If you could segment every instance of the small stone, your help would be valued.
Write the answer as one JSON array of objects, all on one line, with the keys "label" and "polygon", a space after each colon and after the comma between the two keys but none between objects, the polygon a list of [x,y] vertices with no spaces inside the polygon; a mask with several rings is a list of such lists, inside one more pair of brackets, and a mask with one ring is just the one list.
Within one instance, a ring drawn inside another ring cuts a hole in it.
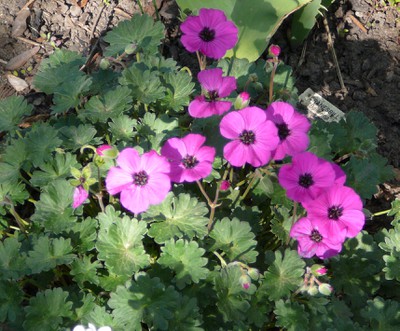
[{"label": "small stone", "polygon": [[76,6],[72,6],[70,9],[70,14],[73,16],[78,16],[82,13],[82,9],[80,7]]}]

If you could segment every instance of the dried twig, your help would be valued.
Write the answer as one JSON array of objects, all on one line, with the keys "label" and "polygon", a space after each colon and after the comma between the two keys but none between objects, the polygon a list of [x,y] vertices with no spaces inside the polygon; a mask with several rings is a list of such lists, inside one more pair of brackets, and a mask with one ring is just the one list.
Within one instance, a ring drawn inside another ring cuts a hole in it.
[{"label": "dried twig", "polygon": [[353,23],[361,30],[365,33],[367,33],[367,30],[363,24],[354,16],[350,14],[349,15],[349,16]]},{"label": "dried twig", "polygon": [[334,47],[334,44],[332,39],[330,30],[326,16],[325,17],[325,13],[323,16],[323,20],[324,26],[326,30],[328,38],[328,48],[331,52],[335,67],[339,81],[342,91],[347,92],[347,88],[345,87],[343,79],[338,61]]},{"label": "dried twig", "polygon": [[17,37],[17,39],[21,41],[32,45],[42,47],[40,48],[45,47],[40,43],[38,43],[29,39],[22,37]]},{"label": "dried twig", "polygon": [[17,14],[16,16],[18,16],[18,14],[27,8],[35,2],[37,0],[29,0],[21,9]]},{"label": "dried twig", "polygon": [[119,15],[120,16],[124,17],[128,19],[131,19],[132,17],[132,15],[131,15],[120,8],[117,7],[113,10],[115,10],[115,14]]}]

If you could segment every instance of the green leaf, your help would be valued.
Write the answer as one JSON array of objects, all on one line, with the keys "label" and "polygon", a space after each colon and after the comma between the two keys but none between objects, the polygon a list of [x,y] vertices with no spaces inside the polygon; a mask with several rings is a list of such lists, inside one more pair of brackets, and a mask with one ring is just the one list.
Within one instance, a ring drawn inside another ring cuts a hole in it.
[{"label": "green leaf", "polygon": [[139,273],[135,275],[135,281],[128,281],[124,286],[118,286],[116,292],[111,293],[111,297],[108,303],[111,308],[114,309],[113,314],[114,318],[120,329],[131,330],[142,330],[141,323],[142,321],[146,323],[150,329],[167,330],[169,325],[168,321],[173,318],[180,296],[172,286],[165,288],[158,278],[151,278],[147,275],[143,273]]},{"label": "green leaf", "polygon": [[237,90],[240,91],[245,89],[246,83],[249,84],[248,79],[249,81],[249,76],[254,70],[255,65],[251,63],[246,59],[240,59],[233,57],[229,59],[225,58],[221,59],[218,63],[218,67],[222,68],[225,75],[228,76],[232,76],[236,78],[237,86]]},{"label": "green leaf", "polygon": [[172,238],[184,238],[192,239],[195,237],[202,239],[207,233],[208,218],[204,216],[208,213],[208,209],[203,202],[199,202],[197,198],[193,198],[188,194],[181,194],[176,198],[173,193],[169,193],[163,202],[159,205],[151,206],[147,212],[142,215],[142,219],[152,223],[148,235],[154,238],[156,242],[160,244],[165,242]]},{"label": "green leaf", "polygon": [[27,266],[31,269],[33,274],[41,272],[50,270],[54,268],[58,265],[67,264],[71,263],[76,257],[72,252],[72,248],[70,239],[59,238],[51,239],[46,236],[41,236],[34,245],[33,250],[29,251],[28,256],[26,260]]},{"label": "green leaf", "polygon": [[26,266],[26,256],[20,253],[21,244],[18,239],[13,237],[9,237],[0,242],[0,268],[1,272],[0,275],[0,279],[17,279],[24,275],[28,273]]},{"label": "green leaf", "polygon": [[23,117],[29,115],[33,109],[32,105],[28,105],[25,99],[21,96],[12,96],[5,99],[0,100],[0,132],[5,131],[9,132],[17,129]]},{"label": "green leaf", "polygon": [[71,108],[77,108],[81,103],[81,98],[85,93],[89,91],[92,83],[92,79],[85,76],[78,76],[71,80],[66,80],[60,85],[56,88],[58,89],[54,91],[54,96],[53,100],[54,104],[52,107],[52,114],[57,114],[62,113],[67,111]]},{"label": "green leaf", "polygon": [[243,321],[246,317],[246,313],[250,307],[250,305],[247,299],[249,296],[248,291],[255,289],[250,287],[247,291],[242,286],[240,280],[242,273],[241,267],[231,264],[221,270],[219,274],[215,278],[215,289],[218,299],[217,306],[225,322],[230,321],[237,323],[239,321]]},{"label": "green leaf", "polygon": [[113,140],[114,144],[117,140],[121,140],[125,141],[130,142],[132,137],[136,134],[133,130],[137,127],[137,120],[133,119],[126,115],[120,115],[119,117],[115,118],[112,119],[112,122],[109,122],[108,125],[110,129],[110,134],[111,132]]},{"label": "green leaf", "polygon": [[394,216],[394,218],[392,222],[392,225],[395,225],[400,219],[400,199],[397,199],[391,202],[391,209],[388,213],[387,215],[390,216]]},{"label": "green leaf", "polygon": [[229,20],[233,20],[239,31],[238,42],[234,49],[227,52],[226,56],[241,58],[246,58],[251,62],[259,58],[266,48],[270,39],[284,19],[291,13],[297,10],[312,0],[282,0],[278,1],[272,0],[260,0],[249,6],[248,2],[239,0],[227,0],[223,1],[215,0],[204,0],[200,1],[182,0],[176,0],[182,11],[189,9],[196,12],[201,8],[215,8],[223,10]]},{"label": "green leaf", "polygon": [[46,59],[41,61],[39,69],[34,78],[33,85],[39,90],[47,94],[51,94],[64,88],[62,86],[65,82],[68,86],[72,82],[78,81],[80,78],[85,76],[84,72],[80,71],[79,68],[87,61],[79,53],[62,49],[64,50],[57,50]]},{"label": "green leaf", "polygon": [[86,325],[89,323],[93,323],[93,321],[96,321],[96,325],[99,326],[109,326],[114,330],[118,330],[116,327],[115,323],[111,314],[107,311],[106,310],[104,306],[101,307],[97,305],[95,305],[94,309],[90,312],[84,315],[82,319],[83,323]]},{"label": "green leaf", "polygon": [[113,56],[121,55],[128,45],[135,44],[137,48],[137,52],[152,54],[157,53],[157,48],[160,43],[160,41],[164,36],[163,32],[164,28],[160,21],[154,22],[151,16],[135,14],[131,20],[122,21],[111,31],[104,37],[104,40],[110,44],[106,49],[104,56]]},{"label": "green leaf", "polygon": [[386,330],[396,330],[400,328],[400,315],[399,302],[392,300],[385,300],[381,297],[377,297],[372,300],[367,300],[367,307],[361,310],[361,315],[370,322],[370,329],[373,330],[385,331]]},{"label": "green leaf", "polygon": [[255,263],[258,253],[255,249],[257,243],[254,239],[254,235],[251,231],[250,225],[246,222],[242,222],[235,218],[231,220],[226,218],[216,222],[210,234],[210,238],[214,240],[209,250],[213,251],[217,250],[221,250],[225,252],[230,261],[241,261],[247,263]]},{"label": "green leaf", "polygon": [[273,217],[270,222],[271,222],[271,231],[282,243],[286,243],[289,238],[289,234],[292,226],[293,220],[291,216],[290,210],[282,206],[283,207],[272,208],[273,213]]},{"label": "green leaf", "polygon": [[34,171],[30,180],[33,186],[42,187],[57,179],[64,179],[70,176],[70,168],[79,166],[76,160],[76,156],[69,153],[61,154],[57,153],[54,157],[54,159],[49,162],[42,164],[40,167],[41,170]]},{"label": "green leaf", "polygon": [[38,292],[35,297],[32,297],[29,301],[29,306],[25,307],[26,315],[26,319],[23,325],[26,331],[36,331],[40,330],[53,331],[59,330],[59,327],[64,325],[63,317],[66,318],[70,318],[72,314],[71,310],[72,306],[72,301],[67,301],[68,293],[64,291],[60,288],[56,288],[52,289],[48,289],[43,292]]},{"label": "green leaf", "polygon": [[286,249],[283,254],[279,251],[274,252],[276,253],[272,257],[272,252],[269,257],[272,261],[272,263],[268,268],[264,275],[266,281],[262,284],[268,289],[268,295],[271,301],[275,301],[289,295],[291,291],[295,290],[301,286],[304,272],[305,263],[294,250]]},{"label": "green leaf", "polygon": [[206,278],[209,270],[204,267],[207,263],[209,259],[202,257],[206,251],[202,248],[199,248],[198,244],[194,241],[178,240],[175,242],[172,238],[171,240],[166,242],[164,247],[161,248],[162,251],[160,257],[157,261],[163,268],[169,268],[175,271],[175,275],[174,279],[179,289],[183,289],[188,284],[192,283],[192,282],[197,284],[200,280]]},{"label": "green leaf", "polygon": [[71,238],[72,244],[76,252],[83,253],[83,254],[95,248],[95,241],[97,237],[97,228],[98,226],[97,221],[89,217],[84,220],[80,222],[76,222],[72,227],[68,233],[67,236]]},{"label": "green leaf", "polygon": [[305,311],[304,306],[296,302],[292,302],[288,300],[284,302],[283,300],[276,301],[276,309],[273,311],[276,315],[277,320],[276,325],[282,327],[289,331],[309,331],[308,322],[308,313]]},{"label": "green leaf", "polygon": [[63,140],[63,144],[64,148],[69,149],[75,151],[79,149],[85,145],[97,145],[100,143],[100,139],[95,137],[97,131],[90,123],[85,125],[73,126],[66,126],[62,127],[59,131],[59,137]]},{"label": "green leaf", "polygon": [[59,179],[52,182],[47,186],[44,189],[40,196],[40,200],[36,202],[36,208],[35,212],[32,216],[32,220],[42,225],[46,230],[48,232],[60,233],[73,227],[76,221],[76,218],[73,214],[72,201],[73,203],[73,187],[65,180]]},{"label": "green leaf", "polygon": [[96,247],[99,252],[98,259],[103,260],[111,272],[123,275],[132,275],[141,269],[150,265],[149,255],[145,253],[142,240],[147,231],[147,224],[144,222],[139,222],[135,219],[130,219],[126,217],[113,224],[105,231],[100,231]]},{"label": "green leaf", "polygon": [[177,112],[183,110],[183,107],[188,105],[190,100],[190,96],[192,93],[195,85],[192,81],[192,77],[185,71],[181,71],[177,72],[167,73],[164,77],[166,84],[167,89],[166,94],[164,98],[161,102],[163,106],[167,109],[171,109]]},{"label": "green leaf", "polygon": [[5,184],[0,184],[0,201],[5,201],[5,199],[12,202],[14,205],[17,204],[22,204],[29,198],[29,194],[26,189],[25,185],[21,183],[11,184],[13,183],[3,183]]},{"label": "green leaf", "polygon": [[387,165],[387,159],[375,152],[368,155],[368,158],[360,159],[352,155],[350,159],[343,168],[347,175],[347,185],[352,187],[361,197],[367,199],[377,192],[377,185],[393,178],[394,174],[391,166]]},{"label": "green leaf", "polygon": [[15,321],[21,315],[23,296],[24,294],[20,287],[20,285],[14,282],[2,280],[0,283],[0,322],[2,323],[6,321],[6,320],[11,321]]},{"label": "green leaf", "polygon": [[190,298],[185,296],[179,299],[178,306],[175,310],[173,318],[169,322],[169,330],[182,331],[200,331],[205,330],[199,326],[203,325],[202,324],[202,320],[196,298]]},{"label": "green leaf", "polygon": [[92,256],[84,256],[81,258],[77,259],[72,262],[70,274],[72,275],[75,282],[82,288],[84,288],[84,282],[88,282],[94,284],[98,284],[98,277],[96,273],[97,269],[101,267],[100,261],[96,260],[91,263]]},{"label": "green leaf", "polygon": [[109,119],[113,119],[118,117],[124,113],[131,109],[132,98],[131,95],[131,91],[128,87],[124,86],[119,86],[102,95],[98,95],[91,98],[85,105],[85,109],[79,113],[79,117],[87,119],[93,123],[98,123],[96,122],[105,123]]},{"label": "green leaf", "polygon": [[293,48],[295,48],[301,45],[307,37],[312,29],[316,23],[316,17],[319,12],[321,4],[321,0],[312,0],[312,1],[294,13],[292,17],[291,30],[290,42]]},{"label": "green leaf", "polygon": [[24,139],[26,145],[26,149],[27,153],[26,158],[32,162],[35,167],[40,167],[45,162],[50,162],[52,159],[52,153],[55,149],[61,145],[61,140],[57,137],[58,131],[48,123],[36,123],[32,126],[32,130],[28,133]]},{"label": "green leaf", "polygon": [[391,280],[395,279],[400,282],[400,254],[398,253],[399,254],[391,255],[384,255],[383,258],[384,261],[386,266],[383,268],[383,272],[385,272],[385,277],[387,280]]},{"label": "green leaf", "polygon": [[123,70],[122,75],[120,79],[120,84],[128,87],[131,91],[132,97],[140,103],[148,105],[153,102],[164,98],[165,93],[165,89],[162,85],[158,72],[151,71],[142,63],[138,63],[134,62],[129,68]]}]

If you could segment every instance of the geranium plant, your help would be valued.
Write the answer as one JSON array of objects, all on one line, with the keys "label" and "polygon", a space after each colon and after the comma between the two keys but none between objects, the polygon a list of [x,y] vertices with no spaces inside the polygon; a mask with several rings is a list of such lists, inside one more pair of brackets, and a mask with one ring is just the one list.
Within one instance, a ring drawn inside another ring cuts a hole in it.
[{"label": "geranium plant", "polygon": [[[396,201],[389,213],[395,215],[391,228],[368,233],[362,204],[375,192],[378,183],[391,178],[392,170],[376,151],[376,129],[361,113],[351,112],[338,123],[313,122],[296,109],[296,92],[289,67],[280,62],[276,46],[272,50],[273,61],[220,58],[233,46],[235,27],[219,10],[203,9],[198,17],[189,17],[183,25],[183,45],[191,52],[198,52],[200,72],[197,81],[175,61],[162,57],[157,48],[163,36],[163,26],[147,16],[135,15],[132,19],[121,23],[106,35],[107,47],[101,65],[80,70],[87,60],[75,52],[58,50],[42,63],[34,80],[35,88],[53,96],[47,121],[27,121],[33,109],[22,96],[0,100],[0,129],[3,133],[0,168],[0,220],[2,239],[0,247],[0,322],[2,327],[12,330],[252,330],[280,328],[290,330],[390,330],[399,327],[398,255],[399,207]],[[229,42],[217,39],[228,29]],[[201,40],[193,41],[192,24]]]}]

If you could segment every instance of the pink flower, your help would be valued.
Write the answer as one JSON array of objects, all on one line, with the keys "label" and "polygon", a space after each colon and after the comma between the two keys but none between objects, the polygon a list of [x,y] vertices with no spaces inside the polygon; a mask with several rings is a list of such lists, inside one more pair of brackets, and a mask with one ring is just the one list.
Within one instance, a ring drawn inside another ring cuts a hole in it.
[{"label": "pink flower", "polygon": [[120,194],[120,199],[122,206],[136,214],[143,212],[151,205],[158,204],[162,202],[170,190],[171,185],[169,176],[170,166],[169,162],[163,157],[159,155],[153,150],[140,156],[138,152],[132,148],[125,148],[119,155],[117,159],[117,167],[112,167],[109,171],[105,179],[107,191],[112,195]]},{"label": "pink flower", "polygon": [[284,165],[280,170],[278,176],[279,183],[286,191],[288,197],[293,200],[302,203],[315,198],[323,191],[333,186],[335,179],[335,173],[330,162],[320,158],[309,152],[304,152],[295,155],[292,160],[292,164]]},{"label": "pink flower", "polygon": [[73,202],[72,206],[74,209],[77,208],[83,204],[86,199],[87,199],[89,194],[88,193],[82,186],[79,186],[75,188],[73,195]]},{"label": "pink flower", "polygon": [[215,115],[220,115],[231,109],[232,103],[228,101],[221,101],[220,98],[228,97],[236,88],[236,79],[230,76],[226,77],[223,77],[223,71],[219,68],[200,71],[198,75],[198,79],[201,85],[205,95],[197,96],[189,105],[189,113],[192,117],[199,118],[209,117]]},{"label": "pink flower", "polygon": [[181,25],[182,34],[181,41],[185,48],[190,52],[194,52],[198,51],[211,58],[217,59],[221,58],[225,55],[226,51],[233,48],[237,42],[238,38],[238,29],[232,21],[228,21],[223,11],[216,9],[207,9],[203,8],[199,10],[199,16],[189,16]]},{"label": "pink flower", "polygon": [[269,49],[268,50],[269,54],[272,56],[278,57],[280,55],[281,49],[278,45],[272,45],[274,44],[270,45]]},{"label": "pink flower", "polygon": [[103,152],[107,150],[112,149],[113,148],[109,145],[105,145],[107,144],[99,146],[96,150],[96,152],[99,156],[103,156],[104,155]]},{"label": "pink flower", "polygon": [[308,147],[309,143],[309,139],[307,134],[311,125],[306,116],[299,113],[288,103],[284,102],[272,102],[266,111],[267,119],[268,119],[275,123],[278,130],[278,134],[280,142],[273,154],[273,160],[282,160],[287,155],[292,156],[300,152],[304,152]]},{"label": "pink flower", "polygon": [[244,165],[246,162],[256,167],[264,165],[271,159],[271,151],[275,149],[279,141],[277,129],[273,123],[267,120],[265,112],[261,109],[257,107],[247,107],[242,110],[229,113],[221,120],[220,127],[221,134],[226,138],[233,140],[225,146],[223,151],[225,159],[229,161],[231,165],[239,167]]},{"label": "pink flower", "polygon": [[333,162],[331,164],[335,173],[335,184],[344,185],[346,181],[346,174],[342,169],[340,166]]},{"label": "pink flower", "polygon": [[223,180],[220,185],[220,190],[222,191],[226,191],[230,188],[230,184],[228,180]]},{"label": "pink flower", "polygon": [[320,194],[317,199],[308,201],[303,204],[308,213],[308,217],[313,220],[314,223],[320,227],[324,227],[327,229],[327,233],[332,239],[342,234],[343,230],[345,230],[343,240],[347,237],[355,237],[363,228],[365,221],[365,217],[362,210],[363,206],[360,198],[354,190],[348,187],[340,185],[334,185],[334,186]]},{"label": "pink flower", "polygon": [[193,182],[206,177],[212,172],[212,165],[215,155],[215,149],[212,147],[202,146],[207,138],[199,134],[189,134],[182,139],[176,138],[169,138],[161,150],[161,154],[167,158],[170,162],[171,167],[170,174],[171,181],[180,183],[185,181],[188,182]]},{"label": "pink flower", "polygon": [[333,240],[326,235],[324,228],[320,228],[313,223],[309,218],[301,218],[293,225],[290,232],[290,236],[298,241],[298,251],[299,255],[306,258],[310,258],[315,255],[322,259],[328,258],[338,254],[342,248],[342,242]]}]

